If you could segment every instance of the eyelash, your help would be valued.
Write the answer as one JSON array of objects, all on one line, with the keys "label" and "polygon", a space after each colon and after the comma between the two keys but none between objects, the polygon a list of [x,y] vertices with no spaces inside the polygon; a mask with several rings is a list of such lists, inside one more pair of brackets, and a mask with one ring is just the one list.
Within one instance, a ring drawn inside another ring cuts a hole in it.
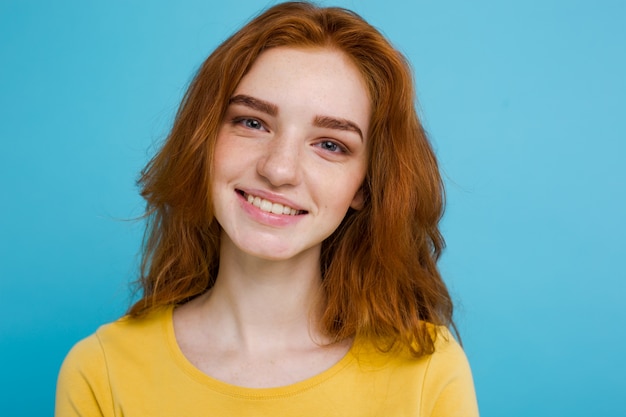
[{"label": "eyelash", "polygon": [[[323,140],[317,143],[318,146],[325,151],[328,151],[332,153],[341,153],[343,154],[348,153],[348,150],[342,145],[334,141],[330,140]],[[337,148],[334,150],[330,150],[323,146],[325,145],[331,145],[335,147]]]},{"label": "eyelash", "polygon": [[[261,128],[265,128],[264,123],[261,121],[255,118],[249,117],[237,117],[232,120],[232,124],[237,125],[241,124],[242,125],[246,128],[254,130],[260,130]],[[256,127],[252,127],[247,125],[246,122],[253,122],[258,124],[258,126]]]},{"label": "eyelash", "polygon": [[[256,118],[250,117],[235,117],[231,122],[232,124],[237,125],[241,125],[246,128],[253,130],[258,130],[265,129],[264,123]],[[321,140],[316,145],[321,149],[333,153],[345,154],[349,152],[347,148],[341,144],[335,141],[331,140]],[[259,125],[256,127],[252,127],[246,124],[248,122],[253,122]],[[325,147],[329,145],[336,147],[333,151]]]}]

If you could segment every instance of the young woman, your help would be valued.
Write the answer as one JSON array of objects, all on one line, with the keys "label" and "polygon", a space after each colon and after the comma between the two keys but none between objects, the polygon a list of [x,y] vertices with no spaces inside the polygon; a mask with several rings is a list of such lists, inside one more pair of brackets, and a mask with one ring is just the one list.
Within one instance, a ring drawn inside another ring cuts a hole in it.
[{"label": "young woman", "polygon": [[203,64],[186,94],[166,143],[144,170],[140,182],[147,205],[148,227],[141,277],[143,295],[124,318],[105,326],[72,348],[61,369],[57,391],[56,416],[478,416],[470,369],[462,350],[448,330],[452,326],[452,302],[435,264],[444,244],[437,225],[443,210],[443,188],[436,161],[414,109],[414,91],[410,69],[405,60],[375,29],[352,12],[337,8],[321,8],[305,3],[284,3],[267,10],[222,44]]}]

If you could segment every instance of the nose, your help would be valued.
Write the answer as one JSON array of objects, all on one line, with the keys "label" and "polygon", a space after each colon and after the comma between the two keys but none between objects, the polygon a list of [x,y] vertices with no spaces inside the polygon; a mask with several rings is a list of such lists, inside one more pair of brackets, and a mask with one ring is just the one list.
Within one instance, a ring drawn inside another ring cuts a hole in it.
[{"label": "nose", "polygon": [[257,173],[264,178],[273,186],[278,187],[288,185],[297,185],[301,178],[301,152],[302,143],[293,135],[277,135],[269,141],[268,145],[262,156],[257,163]]}]

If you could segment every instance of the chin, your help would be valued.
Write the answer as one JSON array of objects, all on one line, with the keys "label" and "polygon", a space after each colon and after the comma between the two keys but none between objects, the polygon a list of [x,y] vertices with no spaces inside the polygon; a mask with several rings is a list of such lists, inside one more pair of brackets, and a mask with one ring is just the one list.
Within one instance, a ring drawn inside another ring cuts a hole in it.
[{"label": "chin", "polygon": [[285,243],[274,245],[268,243],[263,245],[253,247],[247,246],[239,247],[240,250],[250,256],[266,261],[272,261],[276,262],[293,260],[311,255],[311,254],[315,253],[319,254],[319,247],[307,248],[296,248],[293,244],[286,246]]}]

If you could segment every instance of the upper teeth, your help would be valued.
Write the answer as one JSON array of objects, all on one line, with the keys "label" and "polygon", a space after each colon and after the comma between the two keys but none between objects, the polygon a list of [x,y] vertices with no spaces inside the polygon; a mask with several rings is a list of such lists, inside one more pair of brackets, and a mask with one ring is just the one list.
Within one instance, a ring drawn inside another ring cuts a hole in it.
[{"label": "upper teeth", "polygon": [[299,211],[295,209],[288,206],[277,203],[272,203],[271,201],[255,196],[248,194],[246,198],[249,203],[261,209],[262,211],[269,212],[276,214],[295,215],[299,213]]}]

